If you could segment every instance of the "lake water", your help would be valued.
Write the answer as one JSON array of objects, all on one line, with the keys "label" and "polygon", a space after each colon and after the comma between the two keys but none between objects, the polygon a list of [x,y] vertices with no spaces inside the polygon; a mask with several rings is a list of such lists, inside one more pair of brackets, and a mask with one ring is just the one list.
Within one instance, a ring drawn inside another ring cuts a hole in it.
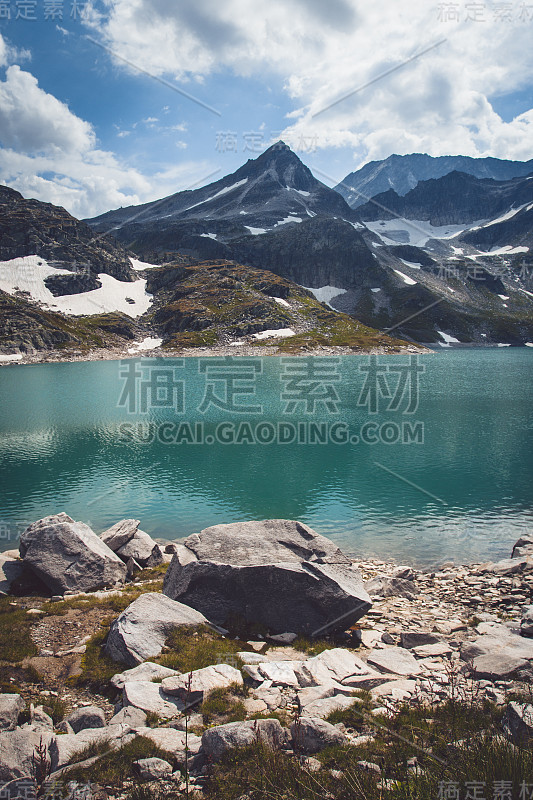
[{"label": "lake water", "polygon": [[134,516],[151,536],[176,539],[216,523],[269,518],[300,519],[357,557],[375,556],[424,566],[450,560],[465,563],[508,556],[517,537],[533,530],[533,349],[522,348],[447,350],[411,359],[407,356],[347,356],[332,360],[308,358],[160,359],[11,366],[0,369],[0,549],[12,549],[25,526],[38,518],[61,511],[87,523],[98,533],[122,518]]}]

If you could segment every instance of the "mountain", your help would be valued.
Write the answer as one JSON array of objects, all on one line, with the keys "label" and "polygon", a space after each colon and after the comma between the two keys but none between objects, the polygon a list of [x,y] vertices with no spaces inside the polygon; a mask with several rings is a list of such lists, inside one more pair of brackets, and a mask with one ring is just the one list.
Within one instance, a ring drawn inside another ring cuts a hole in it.
[{"label": "mountain", "polygon": [[484,158],[475,158],[464,156],[447,156],[435,157],[418,153],[409,155],[392,155],[385,160],[368,162],[360,169],[347,175],[335,188],[353,209],[365,204],[368,199],[391,189],[401,196],[405,195],[421,181],[438,178],[455,171],[465,173],[478,178],[491,178],[495,180],[503,181],[518,177],[523,177],[533,172],[533,160],[526,162],[504,160],[490,157]]},{"label": "mountain", "polygon": [[121,242],[137,252],[188,252],[200,258],[230,258],[230,252],[225,245],[232,240],[244,236],[256,235],[288,225],[293,226],[315,216],[338,217],[350,220],[355,219],[353,212],[338,193],[319,182],[285,143],[279,141],[256,159],[250,160],[235,172],[200,189],[180,192],[152,203],[115,210],[86,221],[95,231],[102,233],[111,232]]},{"label": "mountain", "polygon": [[[211,345],[247,345],[257,348],[274,344],[282,351],[291,352],[327,345],[337,345],[359,350],[370,347],[395,352],[402,343],[320,303],[309,291],[273,273],[228,261],[202,261],[183,253],[161,266],[134,259],[124,248],[68,214],[64,209],[34,200],[25,200],[18,192],[0,186],[0,346],[4,356],[45,351],[66,356],[76,356],[97,349],[136,353],[162,346],[168,353],[177,348]],[[271,197],[269,213],[274,216],[295,209],[299,196],[319,210],[328,206],[328,192],[334,207],[345,208],[342,198],[318,184],[306,168],[283,147],[275,161],[265,156],[260,170],[246,169],[250,183],[246,202],[250,211],[258,203],[263,191]],[[220,217],[226,216],[232,229],[231,210],[225,203],[217,206]],[[217,188],[220,197],[233,191],[226,179]],[[205,188],[199,214],[212,203]],[[199,237],[201,243],[214,243],[210,237]],[[149,210],[149,225],[153,225],[154,209]]]},{"label": "mountain", "polygon": [[432,226],[463,225],[476,221],[493,223],[496,218],[533,203],[533,180],[527,177],[501,181],[490,179],[479,179],[465,173],[454,171],[440,178],[423,181],[403,196],[390,189],[386,192],[377,195],[370,201],[357,209],[358,218],[362,221],[386,220],[400,217],[428,221]]},{"label": "mountain", "polygon": [[[114,211],[88,222],[99,232],[112,228],[114,236],[144,260],[162,263],[184,255],[196,259],[224,259],[272,272],[311,290],[316,297],[370,327],[376,327],[416,342],[429,343],[522,344],[533,340],[533,294],[521,275],[516,256],[528,258],[529,244],[516,245],[514,240],[529,241],[532,229],[528,215],[533,183],[525,178],[479,178],[454,170],[439,178],[420,182],[403,197],[388,187],[389,191],[354,211],[339,194],[320,183],[285,144],[279,142],[229,176],[194,192],[181,192],[152,204]],[[523,165],[486,158],[477,168],[482,171],[524,169]],[[503,250],[492,253],[491,240],[500,236]],[[516,226],[503,243],[511,218]]]}]

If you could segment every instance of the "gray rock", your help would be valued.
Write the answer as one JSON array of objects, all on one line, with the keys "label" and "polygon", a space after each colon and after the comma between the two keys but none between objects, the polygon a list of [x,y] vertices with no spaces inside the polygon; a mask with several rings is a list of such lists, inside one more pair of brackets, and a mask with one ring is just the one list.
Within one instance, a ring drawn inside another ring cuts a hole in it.
[{"label": "gray rock", "polygon": [[134,733],[128,725],[122,725],[118,724],[101,728],[90,728],[84,729],[75,734],[66,734],[55,737],[50,744],[50,755],[52,772],[59,770],[69,762],[83,759],[83,754],[88,745],[106,742],[111,749],[116,749],[129,742],[134,738]]},{"label": "gray rock", "polygon": [[531,605],[523,609],[520,630],[521,635],[527,637],[533,637],[533,605]]},{"label": "gray rock", "polygon": [[478,571],[482,573],[491,573],[503,577],[511,575],[533,572],[533,557],[525,557],[504,559],[498,562],[490,562],[478,568]]},{"label": "gray rock", "polygon": [[404,648],[411,649],[421,646],[442,642],[442,637],[433,633],[427,632],[402,632],[400,635],[400,646]]},{"label": "gray rock", "polygon": [[30,708],[30,723],[32,728],[36,731],[40,730],[53,732],[54,726],[53,720],[49,715],[45,713],[42,705],[35,707],[31,703]]},{"label": "gray rock", "polygon": [[115,552],[125,545],[132,539],[137,531],[140,521],[132,519],[124,519],[102,533],[99,538],[114,552]]},{"label": "gray rock", "polygon": [[363,680],[380,675],[349,650],[341,648],[335,648],[323,652],[303,662],[298,670],[298,675],[300,686],[326,686],[335,683],[350,685],[357,685]]},{"label": "gray rock", "polygon": [[319,752],[327,747],[337,745],[347,744],[348,740],[345,734],[340,731],[337,727],[321,719],[306,717],[302,717],[296,722],[292,723],[291,729],[294,751],[312,755]]},{"label": "gray rock", "polygon": [[106,645],[106,651],[113,660],[122,662],[130,666],[135,666],[141,662],[159,655],[167,637],[176,628],[183,625],[192,626],[207,623],[206,618],[196,610],[157,593],[146,593],[141,595],[127,607],[111,625]]},{"label": "gray rock", "polygon": [[464,643],[460,651],[461,658],[472,666],[478,678],[492,680],[506,679],[515,675],[521,670],[528,669],[533,658],[533,642],[520,635],[520,630],[512,623],[508,624],[494,623],[483,623],[477,628],[483,633],[473,641]]},{"label": "gray rock", "polygon": [[520,538],[514,545],[511,558],[519,558],[521,559],[525,557],[533,556],[533,535],[527,535]]},{"label": "gray rock", "polygon": [[502,721],[504,730],[506,734],[515,744],[523,746],[533,739],[533,705],[529,704],[520,704],[512,701],[507,707]]},{"label": "gray rock", "polygon": [[22,697],[18,694],[0,694],[0,731],[11,731],[16,728],[19,715],[25,708],[26,704]]},{"label": "gray rock", "polygon": [[[173,753],[176,760],[182,765],[185,761],[185,732],[171,727],[159,727],[157,728],[139,728],[135,729],[135,734],[149,739],[158,747],[162,749]],[[187,738],[188,758],[194,757],[199,753],[202,743],[201,738],[189,732]]]},{"label": "gray rock", "polygon": [[115,552],[125,563],[132,559],[143,568],[152,567],[157,565],[163,562],[163,554],[159,545],[145,532],[141,530],[137,530],[132,538]]},{"label": "gray rock", "polygon": [[125,725],[133,729],[139,727],[144,727],[146,723],[147,715],[145,712],[138,708],[131,706],[126,706],[119,711],[109,720],[109,725]]},{"label": "gray rock", "polygon": [[215,689],[227,688],[233,684],[243,686],[243,680],[241,672],[228,664],[221,663],[180,675],[163,679],[161,686],[162,690],[167,694],[178,697],[187,704],[201,701]]},{"label": "gray rock", "polygon": [[190,714],[188,717],[184,716],[175,720],[173,720],[170,724],[171,727],[179,731],[184,731],[188,725],[189,732],[193,728],[204,728],[203,715],[199,713],[194,714]]},{"label": "gray rock", "polygon": [[104,728],[106,723],[104,712],[99,708],[95,706],[86,706],[78,709],[70,714],[66,719],[72,728],[74,733],[78,733],[82,730],[87,729]]},{"label": "gray rock", "polygon": [[336,696],[316,700],[306,705],[303,710],[304,716],[312,718],[323,719],[335,711],[345,710],[357,703],[357,698],[343,695],[336,695]]},{"label": "gray rock", "polygon": [[53,593],[62,595],[66,590],[91,591],[106,586],[124,582],[126,575],[125,565],[98,537],[88,526],[80,522],[75,522],[65,514],[60,514],[44,518],[30,525],[23,533],[20,540],[20,552],[26,566],[44,582]]},{"label": "gray rock", "polygon": [[413,649],[413,653],[420,658],[430,658],[446,656],[452,654],[452,649],[447,642],[437,642],[437,643],[418,646]]},{"label": "gray rock", "polygon": [[230,723],[208,729],[202,736],[202,749],[206,757],[214,761],[218,760],[229,750],[250,745],[259,740],[274,749],[280,748],[286,742],[286,733],[277,719],[264,719]]},{"label": "gray rock", "polygon": [[168,596],[186,603],[202,612],[213,622],[223,624],[235,614],[251,622],[264,624],[274,634],[292,631],[299,633],[312,633],[324,630],[345,630],[362,616],[371,606],[370,598],[364,589],[360,573],[352,567],[348,558],[328,540],[301,523],[287,520],[270,520],[261,522],[246,522],[214,526],[187,538],[184,544],[198,559],[183,565],[178,556],[174,557],[166,574],[163,591]]},{"label": "gray rock", "polygon": [[270,640],[279,644],[284,645],[290,645],[297,639],[297,634],[291,632],[288,632],[277,635],[273,635],[269,637]]},{"label": "gray rock", "polygon": [[136,771],[143,780],[160,780],[169,777],[172,773],[172,766],[168,762],[158,758],[148,758],[144,759],[140,759],[132,763]]},{"label": "gray rock", "polygon": [[407,580],[396,577],[377,577],[365,583],[364,587],[371,597],[380,596],[385,597],[396,596],[409,598],[411,599],[417,597],[417,589],[412,580]]},{"label": "gray rock", "polygon": [[387,672],[402,675],[418,675],[421,669],[416,659],[410,652],[403,648],[391,646],[380,650],[372,651],[368,657],[368,662]]},{"label": "gray rock", "polygon": [[263,701],[266,705],[268,710],[271,711],[277,710],[282,705],[282,695],[280,689],[276,687],[264,688],[260,687],[252,690],[251,695],[258,700]]},{"label": "gray rock", "polygon": [[16,779],[32,775],[34,764],[33,756],[42,739],[44,747],[48,747],[55,739],[51,733],[34,731],[30,726],[22,728],[17,728],[12,731],[0,731],[0,784]]},{"label": "gray rock", "polygon": [[179,698],[170,696],[163,692],[160,685],[155,683],[139,681],[133,681],[125,684],[123,691],[123,706],[133,706],[142,710],[147,713],[152,712],[163,718],[173,718],[179,716],[184,708],[184,704]]},{"label": "gray rock", "polygon": [[412,568],[408,566],[397,566],[394,570],[391,577],[411,581],[415,580],[416,576],[416,572]]},{"label": "gray rock", "polygon": [[372,689],[371,692],[373,698],[390,697],[393,699],[402,700],[412,695],[416,690],[416,681],[407,679],[390,681]]},{"label": "gray rock", "polygon": [[9,594],[13,583],[21,576],[24,568],[21,561],[6,557],[5,554],[0,554],[0,595],[5,594]]},{"label": "gray rock", "polygon": [[181,673],[163,666],[147,661],[135,667],[112,676],[111,683],[117,689],[122,690],[126,683],[132,681],[154,681],[173,676],[179,675]]},{"label": "gray rock", "polygon": [[[257,670],[262,679],[271,681],[273,685],[289,687],[299,687],[300,684],[297,670],[301,667],[302,661],[264,661],[257,666]],[[246,673],[250,674],[251,670],[250,664],[243,669]]]}]

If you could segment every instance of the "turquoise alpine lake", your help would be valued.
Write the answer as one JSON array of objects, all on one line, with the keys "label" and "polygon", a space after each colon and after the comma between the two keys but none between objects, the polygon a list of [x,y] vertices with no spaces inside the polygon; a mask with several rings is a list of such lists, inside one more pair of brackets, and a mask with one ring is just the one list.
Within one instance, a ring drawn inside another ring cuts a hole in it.
[{"label": "turquoise alpine lake", "polygon": [[126,360],[11,366],[0,368],[0,551],[15,548],[21,531],[34,520],[63,511],[100,532],[124,517],[141,519],[141,528],[156,538],[177,539],[217,523],[270,518],[300,519],[359,559],[373,557],[424,566],[445,562],[468,563],[506,558],[518,537],[533,530],[533,348],[446,349],[428,355],[153,359],[148,357]]}]

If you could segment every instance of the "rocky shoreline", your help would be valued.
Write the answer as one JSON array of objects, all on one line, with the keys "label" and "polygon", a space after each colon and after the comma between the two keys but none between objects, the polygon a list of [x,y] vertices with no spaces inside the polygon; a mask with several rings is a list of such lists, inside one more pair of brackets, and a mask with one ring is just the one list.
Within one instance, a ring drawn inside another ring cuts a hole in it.
[{"label": "rocky shoreline", "polygon": [[[18,660],[0,652],[0,784],[26,779],[41,794],[46,781],[66,782],[70,770],[79,787],[86,780],[101,797],[128,798],[139,780],[171,794],[192,790],[211,799],[213,769],[235,749],[259,743],[317,772],[331,746],[354,752],[376,740],[374,725],[393,725],[406,707],[423,709],[426,716],[447,703],[490,705],[498,719],[491,735],[513,747],[528,747],[533,737],[533,708],[527,700],[533,675],[533,616],[532,612],[533,536],[518,541],[509,560],[465,566],[444,565],[426,572],[377,560],[351,561],[329,541],[300,523],[278,520],[215,526],[180,542],[160,544],[141,531],[137,520],[123,520],[100,536],[63,514],[33,523],[23,534],[19,549],[0,557],[0,583],[3,625],[26,625],[32,653]],[[123,780],[116,784],[94,781],[95,765],[142,740],[147,756],[133,759]],[[44,742],[45,777],[35,773],[36,754]],[[368,761],[367,773],[381,775],[379,763]],[[361,709],[364,728],[353,722],[354,709]],[[284,590],[292,590],[292,608],[284,598]],[[18,796],[9,783],[9,799]],[[232,601],[242,603],[237,615]]]},{"label": "rocky shoreline", "polygon": [[[288,355],[275,345],[256,346],[251,344],[240,346],[224,346],[177,348],[156,348],[152,350],[141,350],[135,353],[129,352],[129,348],[111,348],[94,350],[87,353],[78,352],[42,351],[30,354],[20,354],[22,358],[15,360],[3,361],[0,353],[0,366],[27,365],[45,363],[70,363],[84,361],[116,360],[140,358],[165,358],[239,356],[251,357]],[[434,352],[427,348],[415,344],[411,346],[399,347],[392,350],[385,348],[371,348],[327,347],[323,346],[291,353],[291,356],[302,356],[383,355],[390,354],[399,355],[416,353],[420,354]]]}]

